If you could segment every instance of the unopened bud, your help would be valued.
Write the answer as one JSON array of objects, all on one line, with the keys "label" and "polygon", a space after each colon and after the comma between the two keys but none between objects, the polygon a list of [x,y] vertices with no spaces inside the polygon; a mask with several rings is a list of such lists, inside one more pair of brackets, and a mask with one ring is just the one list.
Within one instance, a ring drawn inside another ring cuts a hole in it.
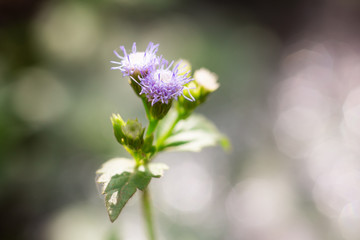
[{"label": "unopened bud", "polygon": [[165,103],[159,102],[161,101],[154,103],[156,104],[151,105],[149,101],[149,111],[152,118],[152,119],[157,120],[159,120],[165,117],[165,116],[168,112],[170,109],[172,105],[172,100],[170,100],[167,104]]},{"label": "unopened bud", "polygon": [[135,120],[130,120],[132,119],[128,120],[124,126],[122,126],[122,132],[123,130],[126,145],[131,148],[136,150],[140,149],[143,145],[144,141],[143,137],[145,129],[146,128],[142,128],[141,122],[140,124],[137,119]]},{"label": "unopened bud", "polygon": [[139,150],[137,149],[143,148],[142,147],[144,143],[144,137],[143,139],[145,128],[142,128],[141,122],[140,124],[137,119],[135,120],[129,120],[125,123],[119,114],[115,115],[114,113],[111,118],[114,130],[114,133],[117,140],[120,144],[125,145],[132,149]]},{"label": "unopened bud", "polygon": [[122,130],[122,126],[126,125],[125,124],[125,123],[119,114],[113,114],[111,118],[111,120],[113,127],[114,130],[114,134],[118,142],[123,145],[125,143],[124,134]]},{"label": "unopened bud", "polygon": [[[178,101],[177,108],[179,114],[183,119],[187,118],[196,107],[205,102],[209,94],[214,91],[219,87],[217,80],[218,79],[217,75],[204,68],[202,68],[194,72],[194,81],[190,82],[187,86],[190,92],[184,90],[184,96],[180,96]],[[195,101],[187,101],[185,97],[190,97],[190,93],[195,99]]]}]

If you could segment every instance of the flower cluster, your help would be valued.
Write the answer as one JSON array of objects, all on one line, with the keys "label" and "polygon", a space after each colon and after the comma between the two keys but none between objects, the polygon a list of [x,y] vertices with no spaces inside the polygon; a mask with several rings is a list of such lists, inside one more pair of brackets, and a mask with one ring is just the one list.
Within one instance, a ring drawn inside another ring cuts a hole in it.
[{"label": "flower cluster", "polygon": [[179,96],[184,96],[188,101],[193,101],[194,99],[188,91],[190,98],[184,95],[184,90],[190,90],[185,85],[192,81],[188,74],[180,74],[179,68],[179,64],[177,64],[171,69],[173,61],[169,64],[162,56],[157,56],[156,54],[158,50],[158,44],[154,45],[151,41],[145,51],[146,52],[137,52],[136,43],[133,43],[132,52],[128,55],[123,45],[119,48],[124,52],[124,56],[120,56],[118,52],[114,51],[115,55],[122,60],[119,62],[113,61],[111,62],[119,65],[111,68],[114,69],[118,69],[122,72],[124,76],[129,76],[131,80],[141,87],[139,94],[144,94],[149,102],[153,105],[158,102],[165,104],[169,104],[173,100],[177,100]]},{"label": "flower cluster", "polygon": [[[165,151],[190,151],[199,152],[202,148],[220,144],[227,150],[229,146],[228,141],[209,120],[202,116],[197,114],[192,115],[197,106],[203,103],[209,94],[218,88],[217,75],[203,68],[198,70],[191,74],[191,65],[185,60],[173,61],[169,62],[157,54],[159,44],[150,43],[144,52],[138,52],[134,42],[132,50],[129,54],[122,45],[120,48],[123,52],[123,56],[114,51],[120,61],[110,61],[117,65],[111,68],[120,70],[124,76],[129,77],[129,84],[142,101],[148,122],[146,128],[136,119],[129,119],[125,122],[119,114],[113,114],[111,120],[116,139],[134,159],[118,158],[112,159],[106,163],[97,172],[97,182],[105,199],[105,205],[111,222],[115,221],[125,205],[137,190],[144,191],[143,197],[144,211],[147,221],[151,220],[150,212],[150,205],[147,187],[152,178],[159,178],[167,167],[165,164],[151,162],[158,153]],[[149,239],[155,239],[153,229],[149,227]],[[147,226],[152,226],[151,222]]]}]

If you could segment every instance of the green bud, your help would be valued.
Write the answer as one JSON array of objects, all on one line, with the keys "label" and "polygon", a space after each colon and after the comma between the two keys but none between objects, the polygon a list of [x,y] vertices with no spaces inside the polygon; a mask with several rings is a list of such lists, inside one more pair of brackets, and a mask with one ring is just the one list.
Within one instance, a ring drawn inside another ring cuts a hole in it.
[{"label": "green bud", "polygon": [[138,150],[138,149],[142,148],[142,147],[144,143],[144,137],[143,139],[145,128],[142,128],[141,122],[140,124],[137,119],[135,120],[131,120],[131,119],[126,122],[126,124],[122,126],[122,131],[124,134],[125,144],[132,149]]},{"label": "green bud", "polygon": [[172,101],[168,101],[170,102],[167,104],[163,103],[160,101],[158,102],[157,102],[153,105],[152,106],[150,102],[148,102],[149,111],[151,118],[155,120],[159,120],[166,116],[166,115],[170,109],[172,105]]},{"label": "green bud", "polygon": [[122,130],[122,126],[126,125],[125,124],[125,123],[119,114],[113,114],[111,118],[110,117],[113,126],[114,132],[114,134],[118,142],[123,145],[125,143],[124,134]]},{"label": "green bud", "polygon": [[114,113],[111,118],[112,124],[113,124],[114,134],[117,140],[120,144],[125,145],[132,149],[136,150],[141,149],[144,143],[144,137],[143,139],[145,128],[142,128],[141,122],[140,124],[137,119],[135,120],[129,120],[125,123],[119,114],[115,115]]}]

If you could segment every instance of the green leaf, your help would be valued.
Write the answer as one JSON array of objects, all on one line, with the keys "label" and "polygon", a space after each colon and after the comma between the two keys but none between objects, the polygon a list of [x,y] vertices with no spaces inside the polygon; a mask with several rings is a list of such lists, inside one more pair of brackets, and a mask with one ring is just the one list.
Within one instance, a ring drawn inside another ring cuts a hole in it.
[{"label": "green leaf", "polygon": [[141,166],[138,168],[135,167],[135,163],[133,160],[124,158],[115,158],[106,162],[97,172],[97,178],[96,182],[99,187],[102,194],[105,195],[105,203],[110,220],[114,222],[127,202],[134,194],[137,190],[137,189],[144,191],[152,178],[162,176],[164,170],[168,168],[165,164],[159,163],[150,163],[147,167]]},{"label": "green leaf", "polygon": [[124,172],[123,174],[113,176],[109,184],[114,188],[111,190],[107,188],[104,193],[105,195],[105,203],[109,217],[110,217],[111,222],[114,222],[127,202],[133,195],[136,191],[136,186],[131,179],[132,179],[132,174],[128,172]]},{"label": "green leaf", "polygon": [[230,144],[227,138],[222,134],[218,131],[214,124],[204,117],[200,115],[196,114],[192,114],[189,118],[181,121],[176,125],[172,134],[164,143],[160,150],[164,149],[170,151],[192,151],[197,152],[201,151],[204,147],[215,146],[219,144],[226,150],[230,148]]}]

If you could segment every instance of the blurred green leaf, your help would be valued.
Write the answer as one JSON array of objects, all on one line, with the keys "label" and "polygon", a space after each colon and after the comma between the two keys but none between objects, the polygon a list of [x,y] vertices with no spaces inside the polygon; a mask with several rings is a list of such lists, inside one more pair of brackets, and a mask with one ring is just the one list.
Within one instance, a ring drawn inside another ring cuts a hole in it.
[{"label": "blurred green leaf", "polygon": [[166,140],[161,148],[169,151],[188,151],[199,152],[202,148],[211,146],[215,146],[219,144],[227,151],[230,147],[230,143],[228,139],[222,134],[218,130],[213,123],[204,117],[197,114],[193,114],[188,118],[179,122],[174,129],[172,135],[168,138]]},{"label": "blurred green leaf", "polygon": [[135,163],[132,159],[118,158],[114,158],[103,164],[102,168],[97,171],[97,185],[101,187],[101,192],[105,197],[105,203],[111,222],[114,222],[129,199],[133,196],[137,189],[144,191],[153,177],[157,178],[163,176],[163,171],[168,168],[165,164],[159,163],[150,163],[147,167],[141,166],[138,168],[135,167]]}]

